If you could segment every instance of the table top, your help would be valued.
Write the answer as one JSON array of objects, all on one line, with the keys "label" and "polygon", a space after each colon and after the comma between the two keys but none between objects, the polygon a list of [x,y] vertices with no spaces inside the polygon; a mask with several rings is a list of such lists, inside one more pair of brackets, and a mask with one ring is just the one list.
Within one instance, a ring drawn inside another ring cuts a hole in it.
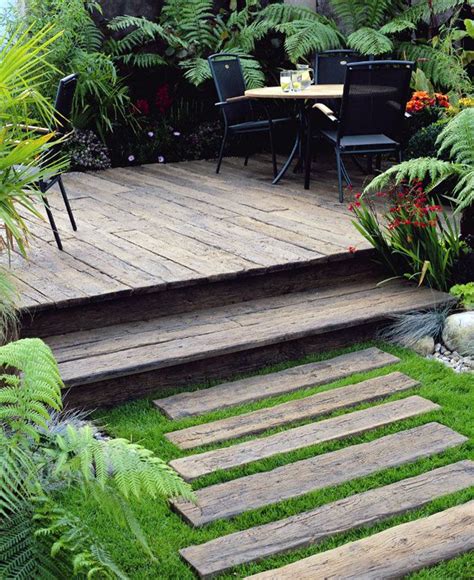
[{"label": "table top", "polygon": [[245,91],[245,96],[250,98],[259,99],[318,99],[341,98],[343,94],[344,84],[320,84],[318,85],[313,85],[299,92],[283,92],[280,86],[262,87],[264,88],[250,89]]}]

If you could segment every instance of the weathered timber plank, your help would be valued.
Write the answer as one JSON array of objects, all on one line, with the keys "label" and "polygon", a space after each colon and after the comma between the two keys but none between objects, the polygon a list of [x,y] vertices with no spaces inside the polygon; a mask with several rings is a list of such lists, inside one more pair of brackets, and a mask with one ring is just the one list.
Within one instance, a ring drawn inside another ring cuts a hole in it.
[{"label": "weathered timber plank", "polygon": [[[65,362],[61,367],[62,378],[70,386],[94,382],[185,363],[195,361],[205,357],[218,356],[259,348],[272,344],[299,339],[310,335],[323,334],[343,328],[369,323],[375,323],[385,319],[390,305],[391,312],[405,312],[446,302],[446,295],[403,285],[398,285],[387,289],[378,288],[352,294],[344,294],[317,306],[317,299],[310,305],[303,302],[273,309],[269,299],[269,306],[264,311],[251,314],[238,312],[244,306],[238,305],[227,308],[226,318],[238,322],[238,326],[230,331],[220,331],[190,338],[186,336],[186,326],[179,338],[159,345],[145,345],[95,356],[92,364],[88,359]],[[212,316],[216,313],[211,310],[206,314]],[[236,315],[231,314],[235,307]]]},{"label": "weathered timber plank", "polygon": [[302,365],[267,375],[259,376],[223,384],[210,388],[192,392],[182,393],[154,401],[155,405],[169,418],[174,419],[204,414],[212,411],[262,399],[309,387],[332,382],[358,372],[363,372],[398,362],[399,359],[376,348],[370,348],[362,351],[345,354],[328,360]]},{"label": "weathered timber plank", "polygon": [[344,498],[309,511],[274,522],[224,536],[200,545],[191,546],[180,550],[180,554],[201,578],[208,579],[229,570],[235,566],[257,561],[264,558],[317,544],[329,536],[365,526],[420,508],[437,498],[474,486],[474,462],[467,460],[446,466],[379,488]]},{"label": "weathered timber plank", "polygon": [[323,580],[349,578],[355,580],[376,580],[403,577],[410,573],[452,558],[474,549],[474,500],[424,518],[405,523],[368,537],[310,557],[277,569],[254,575],[248,578],[263,580],[306,579]]},{"label": "weathered timber plank", "polygon": [[418,382],[398,372],[394,372],[384,376],[367,380],[354,384],[325,391],[300,399],[240,415],[208,423],[198,425],[166,434],[167,439],[182,449],[187,449],[237,438],[242,436],[260,433],[269,429],[289,424],[299,420],[312,419],[339,410],[375,400],[408,390],[417,386]]},{"label": "weathered timber plank", "polygon": [[288,430],[271,436],[242,443],[238,445],[181,458],[171,461],[170,465],[185,479],[190,481],[218,470],[227,470],[269,457],[313,445],[357,435],[405,419],[421,414],[436,410],[441,407],[417,395],[400,400],[383,404],[377,406]]},{"label": "weathered timber plank", "polygon": [[443,425],[433,422],[422,426],[382,437],[373,441],[352,446],[280,467],[268,472],[264,472],[200,489],[196,493],[197,504],[179,499],[171,501],[173,507],[190,525],[199,526],[219,519],[230,518],[250,510],[270,505],[320,489],[329,487],[385,469],[402,465],[464,443],[469,439]]}]

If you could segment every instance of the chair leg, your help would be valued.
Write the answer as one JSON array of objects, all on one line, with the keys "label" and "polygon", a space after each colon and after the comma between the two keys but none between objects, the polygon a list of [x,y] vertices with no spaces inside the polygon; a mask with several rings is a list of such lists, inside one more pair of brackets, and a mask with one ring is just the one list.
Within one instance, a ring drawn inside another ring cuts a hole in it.
[{"label": "chair leg", "polygon": [[270,119],[269,122],[269,138],[272,158],[273,174],[274,179],[278,173],[276,156],[274,142],[274,134],[273,125]]},{"label": "chair leg", "polygon": [[62,242],[51,210],[49,202],[46,196],[44,194],[42,197],[49,222],[57,245],[59,250],[63,250]]},{"label": "chair leg", "polygon": [[218,159],[218,161],[216,169],[216,174],[218,174],[219,173],[223,157],[224,151],[225,146],[227,138],[227,127],[224,132],[223,140],[222,141]]},{"label": "chair leg", "polygon": [[341,156],[339,149],[335,148],[337,167],[338,178],[339,198],[339,202],[342,203],[344,202],[343,184],[342,183],[343,176],[343,172]]},{"label": "chair leg", "polygon": [[58,184],[65,204],[66,208],[72,227],[74,231],[77,231],[77,227],[75,219],[69,201],[66,190],[63,183],[62,178],[60,175],[58,179]]},{"label": "chair leg", "polygon": [[398,159],[399,163],[402,163],[403,161],[403,153],[401,149],[399,149],[398,152]]},{"label": "chair leg", "polygon": [[376,157],[375,163],[375,167],[377,171],[378,172],[382,171],[381,170],[382,157],[381,154],[378,154]]},{"label": "chair leg", "polygon": [[304,179],[304,187],[307,191],[310,187],[311,172],[312,152],[312,147],[311,149],[312,141],[311,122],[308,117],[307,126],[306,145],[304,167],[305,176]]}]

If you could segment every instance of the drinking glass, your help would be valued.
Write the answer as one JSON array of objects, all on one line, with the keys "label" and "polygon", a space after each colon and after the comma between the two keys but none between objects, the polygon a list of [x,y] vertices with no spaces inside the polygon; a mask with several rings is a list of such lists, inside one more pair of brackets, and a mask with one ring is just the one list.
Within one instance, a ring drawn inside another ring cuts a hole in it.
[{"label": "drinking glass", "polygon": [[296,66],[298,71],[301,72],[302,78],[302,88],[303,90],[307,88],[313,84],[314,80],[314,73],[313,69],[308,66],[310,65],[304,64],[297,64]]},{"label": "drinking glass", "polygon": [[291,88],[291,72],[292,71],[284,70],[280,72],[280,86],[283,92],[290,92]]},{"label": "drinking glass", "polygon": [[296,70],[298,71],[292,71],[291,74],[291,90],[294,92],[300,92],[302,89],[302,75],[301,71]]}]

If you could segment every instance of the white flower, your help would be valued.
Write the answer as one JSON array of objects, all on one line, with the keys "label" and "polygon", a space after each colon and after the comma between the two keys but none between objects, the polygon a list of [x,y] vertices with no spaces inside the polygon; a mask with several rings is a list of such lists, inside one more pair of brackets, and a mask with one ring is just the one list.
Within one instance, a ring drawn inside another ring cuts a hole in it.
[{"label": "white flower", "polygon": [[173,135],[178,137],[182,134],[178,131],[175,131],[174,130]]},{"label": "white flower", "polygon": [[128,160],[130,162],[136,161],[135,160],[135,156],[134,155],[129,155]]},{"label": "white flower", "polygon": [[147,133],[150,138],[154,137],[154,132],[152,131],[150,131]]},{"label": "white flower", "polygon": [[163,163],[165,162],[165,158],[162,156],[158,156],[158,161],[159,163]]}]

